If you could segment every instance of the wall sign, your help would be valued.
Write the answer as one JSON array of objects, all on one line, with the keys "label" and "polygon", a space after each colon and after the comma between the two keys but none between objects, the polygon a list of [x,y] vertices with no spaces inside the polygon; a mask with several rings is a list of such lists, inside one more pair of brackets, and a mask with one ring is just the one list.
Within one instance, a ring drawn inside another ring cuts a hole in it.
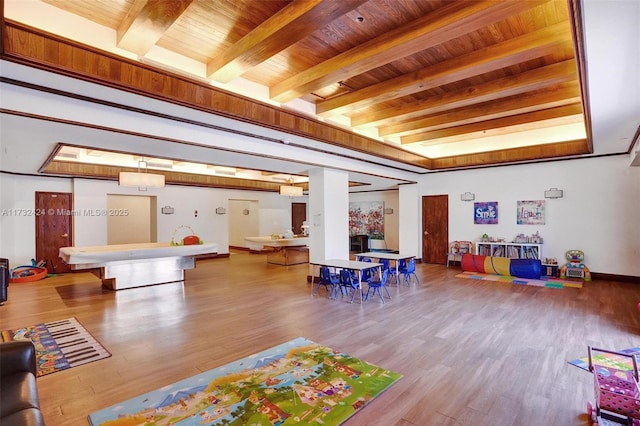
[{"label": "wall sign", "polygon": [[533,201],[517,201],[517,224],[524,224],[541,225],[545,224],[545,200],[535,200]]},{"label": "wall sign", "polygon": [[474,224],[498,224],[498,202],[474,202]]}]

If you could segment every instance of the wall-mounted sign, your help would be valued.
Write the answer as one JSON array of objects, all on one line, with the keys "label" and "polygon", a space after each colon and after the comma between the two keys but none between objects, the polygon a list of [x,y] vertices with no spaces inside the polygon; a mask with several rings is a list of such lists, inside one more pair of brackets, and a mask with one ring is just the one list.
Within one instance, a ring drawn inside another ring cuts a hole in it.
[{"label": "wall-mounted sign", "polygon": [[474,224],[498,224],[498,202],[474,202]]},{"label": "wall-mounted sign", "polygon": [[517,224],[524,224],[541,225],[545,224],[545,200],[535,200],[533,201],[517,201]]}]

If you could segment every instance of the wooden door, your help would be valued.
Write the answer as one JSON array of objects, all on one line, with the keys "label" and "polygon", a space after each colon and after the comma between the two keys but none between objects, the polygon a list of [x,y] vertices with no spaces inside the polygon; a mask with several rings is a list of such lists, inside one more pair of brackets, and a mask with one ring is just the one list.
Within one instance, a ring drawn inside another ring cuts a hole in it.
[{"label": "wooden door", "polygon": [[59,248],[72,245],[72,219],[73,215],[72,204],[72,195],[69,193],[35,192],[35,198],[36,213],[43,213],[36,215],[36,262],[44,260],[49,273],[57,273],[70,272],[71,270],[69,266],[63,263],[59,256]]},{"label": "wooden door", "polygon": [[422,261],[426,263],[446,264],[446,255],[448,248],[448,195],[439,195],[435,196],[426,196],[422,197],[422,229],[423,233],[422,244]]},{"label": "wooden door", "polygon": [[303,221],[305,221],[307,216],[306,203],[292,203],[291,206],[292,207],[291,212],[292,229],[295,234],[302,234],[302,230],[301,226],[303,225]]}]

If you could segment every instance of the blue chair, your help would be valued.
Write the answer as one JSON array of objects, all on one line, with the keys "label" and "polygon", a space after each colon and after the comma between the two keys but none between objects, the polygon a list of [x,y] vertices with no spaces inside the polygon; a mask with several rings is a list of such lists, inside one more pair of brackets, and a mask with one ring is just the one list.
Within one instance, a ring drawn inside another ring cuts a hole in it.
[{"label": "blue chair", "polygon": [[381,260],[379,262],[383,265],[382,268],[383,271],[387,270],[389,273],[389,284],[393,279],[393,282],[397,282],[397,279],[396,272],[395,268],[391,268],[389,259],[379,259]]},{"label": "blue chair", "polygon": [[403,278],[406,285],[409,286],[414,279],[418,285],[419,283],[419,279],[415,271],[416,263],[415,259],[410,259],[408,263],[404,267],[400,267],[399,273]]},{"label": "blue chair", "polygon": [[385,301],[382,293],[382,289],[384,289],[389,299],[391,298],[391,296],[386,285],[389,277],[389,270],[382,270],[382,275],[377,279],[372,280],[368,282],[368,286],[366,295],[365,300],[368,300],[371,290],[373,290],[372,295],[378,294],[383,304],[385,303]]},{"label": "blue chair", "polygon": [[328,293],[329,300],[331,299],[336,295],[340,281],[339,275],[331,272],[328,266],[320,266],[320,277],[314,294],[319,294],[319,288],[323,285]]},{"label": "blue chair", "polygon": [[[345,291],[348,296],[352,292],[350,303],[354,303],[356,292],[360,292],[362,303],[363,296],[358,279],[357,275],[353,275],[351,271],[347,269],[341,269],[339,277],[340,277],[339,290],[344,297]],[[336,294],[337,297],[337,291]]]},{"label": "blue chair", "polygon": [[400,259],[398,260],[397,261],[397,272],[398,276],[396,278],[397,283],[399,284],[402,277],[403,279],[404,275],[403,275],[407,269],[408,265],[408,263],[406,259]]}]

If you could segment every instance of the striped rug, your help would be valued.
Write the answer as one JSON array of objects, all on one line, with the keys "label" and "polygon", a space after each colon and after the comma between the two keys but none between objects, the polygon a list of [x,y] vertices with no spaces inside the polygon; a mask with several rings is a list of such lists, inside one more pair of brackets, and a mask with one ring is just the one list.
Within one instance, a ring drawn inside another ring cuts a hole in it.
[{"label": "striped rug", "polygon": [[1,341],[24,340],[31,340],[35,345],[37,357],[37,375],[41,376],[81,365],[111,356],[111,354],[74,318],[38,324],[11,330],[4,330],[0,332]]}]

